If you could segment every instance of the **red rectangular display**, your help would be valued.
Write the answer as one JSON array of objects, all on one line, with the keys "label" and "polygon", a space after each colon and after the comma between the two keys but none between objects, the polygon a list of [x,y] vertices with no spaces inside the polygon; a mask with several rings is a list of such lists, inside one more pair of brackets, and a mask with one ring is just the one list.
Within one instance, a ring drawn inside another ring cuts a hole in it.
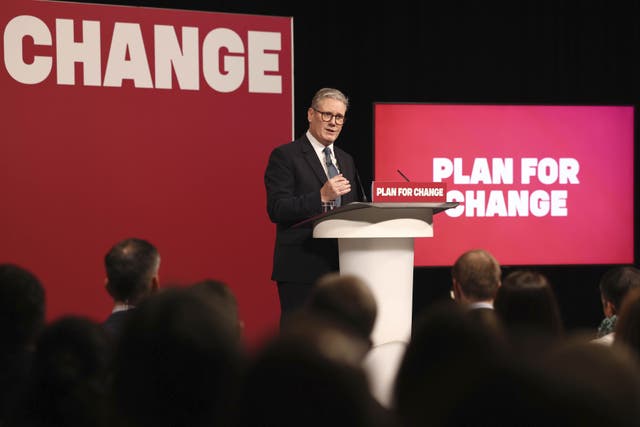
[{"label": "red rectangular display", "polygon": [[412,181],[447,183],[447,201],[456,201],[461,204],[434,217],[434,238],[416,240],[415,265],[420,266],[450,266],[462,252],[474,248],[488,249],[505,265],[613,264],[632,263],[634,259],[634,110],[631,106],[395,104],[375,104],[375,181],[397,180],[397,170],[401,169]]}]

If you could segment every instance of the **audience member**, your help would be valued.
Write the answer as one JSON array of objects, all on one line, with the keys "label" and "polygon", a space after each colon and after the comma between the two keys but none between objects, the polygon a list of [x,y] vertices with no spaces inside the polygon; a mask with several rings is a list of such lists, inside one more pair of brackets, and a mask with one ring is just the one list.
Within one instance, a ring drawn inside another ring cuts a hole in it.
[{"label": "audience member", "polygon": [[309,345],[329,357],[345,364],[349,364],[361,370],[363,360],[371,347],[370,340],[363,337],[341,321],[331,317],[303,308],[290,315],[282,324],[280,334],[290,338],[294,338],[307,341]]},{"label": "audience member", "polygon": [[501,284],[501,266],[492,254],[485,250],[475,249],[463,253],[455,262],[452,268],[452,284],[454,300],[465,307],[470,311],[470,315],[487,328],[492,330],[499,335],[503,335],[502,326],[493,309],[493,305],[496,294]]},{"label": "audience member", "polygon": [[228,285],[222,281],[210,279],[206,279],[192,284],[191,289],[198,295],[199,295],[209,302],[215,305],[222,315],[226,318],[225,322],[237,325],[237,335],[238,339],[242,339],[242,334],[244,327],[244,323],[240,318],[236,296]]},{"label": "audience member", "polygon": [[157,290],[159,285],[159,279],[158,272],[160,264],[160,256],[155,246],[145,240],[134,238],[128,238],[117,243],[109,250],[104,259],[106,274],[106,290],[113,299],[114,305],[112,312],[103,323],[106,330],[114,336],[118,335],[124,321],[130,314],[129,310],[135,307],[144,298]]},{"label": "audience member", "polygon": [[108,380],[111,366],[112,344],[111,338],[100,324],[85,318],[74,316],[65,316],[47,326],[38,340],[34,361],[32,378],[28,391],[12,424],[16,426],[46,427],[51,426],[80,427],[93,426],[97,427],[110,425],[110,408],[108,402]]},{"label": "audience member", "polygon": [[534,350],[542,350],[542,345],[549,344],[562,336],[564,331],[559,308],[555,294],[547,278],[542,273],[526,270],[516,270],[506,275],[497,293],[494,304],[496,312],[506,330],[510,343],[527,355]]},{"label": "audience member", "polygon": [[237,323],[229,321],[227,314],[218,306],[196,295],[187,288],[170,288],[151,296],[141,302],[124,324],[115,353],[113,381],[113,400],[115,404],[118,425],[141,427],[201,427],[215,425],[230,425],[230,416],[234,409],[243,361],[243,352],[237,338]]},{"label": "audience member", "polygon": [[640,361],[640,289],[633,289],[629,290],[622,301],[618,319],[616,323],[615,331],[614,344],[624,344],[633,351]]},{"label": "audience member", "polygon": [[408,345],[396,379],[392,406],[402,426],[489,425],[499,425],[487,421],[501,414],[497,412],[507,400],[508,395],[518,389],[517,369],[511,368],[504,344],[493,332],[475,320],[464,306],[448,301],[439,301],[419,314],[414,325],[412,337]]},{"label": "audience member", "polygon": [[614,338],[614,332],[616,323],[621,306],[624,297],[630,289],[640,288],[640,270],[631,266],[618,266],[607,270],[601,278],[599,284],[600,295],[604,317],[598,328],[596,342],[607,344],[613,343]]},{"label": "audience member", "polygon": [[[565,348],[560,346],[563,341],[555,341],[535,358],[523,358],[514,353],[469,314],[471,312],[449,302],[441,302],[434,305],[420,315],[397,377],[393,406],[401,426],[411,427],[420,425],[453,427],[474,425],[491,426],[510,426],[514,425],[537,426],[599,426],[603,425],[632,426],[621,420],[637,419],[639,391],[638,369],[629,364],[629,355],[615,355],[612,348],[587,343]],[[510,286],[506,277],[500,292]],[[499,310],[499,294],[496,298],[496,310]],[[611,389],[618,381],[620,385],[616,391]]]},{"label": "audience member", "polygon": [[36,339],[44,324],[45,314],[45,291],[39,279],[31,272],[16,264],[0,264],[0,411],[0,426],[9,415],[24,390],[31,367],[32,357]]},{"label": "audience member", "polygon": [[372,347],[371,335],[375,324],[377,313],[377,303],[371,290],[364,281],[354,275],[342,275],[335,273],[328,273],[320,278],[312,291],[305,308],[321,316],[327,317],[342,324],[366,343],[366,347],[362,347],[362,366],[367,376],[371,392],[380,404],[388,408],[391,400],[392,388],[400,361],[406,347],[406,343],[398,341]]},{"label": "audience member", "polygon": [[541,354],[538,360],[541,371],[551,382],[548,393],[554,397],[555,409],[555,425],[578,426],[607,426],[628,427],[637,426],[640,421],[640,366],[637,362],[637,358],[626,345],[603,346],[592,342],[590,336],[575,335],[559,342],[547,352]]},{"label": "audience member", "polygon": [[364,281],[354,275],[341,275],[337,273],[327,273],[318,280],[312,290],[305,307],[321,316],[326,316],[339,322],[366,341],[371,342],[371,334],[375,324],[377,313],[377,303],[371,290]]},{"label": "audience member", "polygon": [[461,255],[455,262],[452,268],[452,282],[454,297],[455,301],[472,309],[477,308],[483,308],[492,309],[496,293],[501,283],[501,268],[499,263],[488,251],[480,249],[468,251]]},{"label": "audience member", "polygon": [[363,339],[344,328],[344,324],[309,311],[303,310],[291,314],[283,324],[282,331],[256,353],[250,365],[241,396],[237,422],[238,426],[304,426],[308,427],[337,425],[360,426],[391,426],[390,413],[379,405],[370,393],[365,375],[362,369],[360,352]]}]

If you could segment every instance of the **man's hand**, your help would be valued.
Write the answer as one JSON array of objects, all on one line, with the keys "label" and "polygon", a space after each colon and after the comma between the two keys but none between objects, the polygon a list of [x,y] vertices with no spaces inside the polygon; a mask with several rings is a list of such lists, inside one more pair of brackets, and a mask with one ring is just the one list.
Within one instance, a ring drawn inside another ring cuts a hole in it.
[{"label": "man's hand", "polygon": [[341,173],[332,178],[327,181],[323,186],[320,191],[321,195],[321,201],[325,202],[337,199],[338,197],[348,193],[351,191],[351,184]]}]

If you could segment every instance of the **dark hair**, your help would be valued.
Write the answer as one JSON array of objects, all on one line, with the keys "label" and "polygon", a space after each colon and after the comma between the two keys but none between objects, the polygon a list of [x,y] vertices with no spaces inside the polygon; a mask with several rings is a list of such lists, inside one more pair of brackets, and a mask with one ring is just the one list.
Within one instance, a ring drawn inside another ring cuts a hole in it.
[{"label": "dark hair", "polygon": [[[295,425],[314,426],[346,425],[355,426],[387,425],[380,419],[385,415],[374,410],[378,407],[369,391],[366,375],[359,364],[351,363],[345,353],[353,342],[343,329],[329,325],[330,319],[315,317],[310,313],[301,310],[288,319],[290,327],[273,337],[257,352],[250,365],[244,382],[238,412],[238,426],[291,426]],[[294,318],[302,322],[290,323]]]},{"label": "dark hair", "polygon": [[45,309],[45,291],[39,279],[29,271],[15,264],[0,264],[0,336],[2,340],[2,347],[7,351],[13,351],[20,350],[32,343],[44,325]]},{"label": "dark hair", "polygon": [[502,363],[505,349],[500,339],[489,329],[469,314],[476,310],[470,310],[450,300],[440,300],[418,314],[413,328],[411,340],[408,344],[397,374],[393,391],[394,406],[401,425],[407,426],[430,425],[471,425],[448,423],[443,420],[452,420],[466,411],[464,402],[474,395],[483,396],[480,392],[488,389],[490,384],[503,374],[509,365]]},{"label": "dark hair", "polygon": [[226,425],[235,394],[234,389],[239,385],[243,356],[237,337],[237,332],[213,306],[187,288],[167,288],[161,292],[144,299],[131,314],[121,332],[114,359],[113,387],[115,403],[125,425],[164,427]]},{"label": "dark hair", "polygon": [[110,372],[112,351],[112,342],[100,324],[80,316],[64,316],[48,325],[38,339],[33,368],[33,377],[28,393],[18,417],[22,422],[17,425],[30,425],[101,426],[109,425],[107,421],[109,413],[107,387]]},{"label": "dark hair", "polygon": [[239,316],[238,306],[236,297],[232,290],[226,283],[219,280],[209,279],[205,279],[191,285],[191,289],[197,296],[214,305],[216,311],[219,311],[221,316],[224,316],[225,321],[230,325],[236,325],[238,336],[240,339],[242,332],[242,323]]},{"label": "dark hair", "polygon": [[[537,360],[540,376],[548,376],[551,380],[547,395],[553,398],[553,406],[546,412],[557,416],[547,422],[528,425],[621,426],[635,426],[640,416],[640,407],[637,403],[640,398],[640,366],[632,350],[622,345],[602,345],[591,341],[591,336],[578,333],[559,341],[551,348],[540,355]],[[536,407],[536,411],[545,410],[545,405],[535,406],[531,404],[531,408]]]},{"label": "dark hair", "polygon": [[604,273],[599,282],[599,288],[604,300],[612,303],[616,313],[620,310],[623,299],[627,292],[633,288],[640,288],[640,270],[632,266],[618,266],[610,269]]},{"label": "dark hair", "polygon": [[616,343],[624,343],[632,349],[639,358],[640,356],[640,289],[632,289],[627,293],[622,302],[619,316],[615,326],[615,334],[614,339]]},{"label": "dark hair", "polygon": [[152,278],[157,272],[160,259],[157,249],[150,242],[136,238],[130,238],[121,241],[112,247],[106,255],[104,260],[108,282],[107,287],[108,292],[115,300],[124,301],[136,300],[147,292]]},{"label": "dark hair", "polygon": [[537,272],[525,270],[515,270],[506,276],[498,290],[494,303],[494,307],[507,330],[528,333],[545,334],[555,338],[564,332],[559,308],[556,297],[548,280],[543,274]]},{"label": "dark hair", "polygon": [[459,284],[461,289],[465,296],[481,300],[493,299],[500,284],[501,272],[500,264],[487,250],[475,249],[464,253],[457,259],[452,268],[452,278]]},{"label": "dark hair", "polygon": [[364,339],[369,340],[374,327],[377,314],[377,305],[373,293],[361,279],[352,275],[340,275],[336,273],[329,273],[320,278],[312,290],[306,307],[322,316],[327,316],[339,322],[344,326]]}]

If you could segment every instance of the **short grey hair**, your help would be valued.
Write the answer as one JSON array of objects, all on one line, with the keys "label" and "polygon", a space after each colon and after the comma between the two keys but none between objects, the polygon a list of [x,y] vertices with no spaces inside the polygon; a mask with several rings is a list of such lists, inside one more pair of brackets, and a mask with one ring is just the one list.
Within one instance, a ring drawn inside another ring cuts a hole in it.
[{"label": "short grey hair", "polygon": [[344,93],[337,89],[333,88],[323,88],[318,90],[314,96],[311,103],[311,107],[317,109],[321,100],[325,98],[331,98],[337,100],[345,104],[347,110],[349,106],[349,100]]}]

